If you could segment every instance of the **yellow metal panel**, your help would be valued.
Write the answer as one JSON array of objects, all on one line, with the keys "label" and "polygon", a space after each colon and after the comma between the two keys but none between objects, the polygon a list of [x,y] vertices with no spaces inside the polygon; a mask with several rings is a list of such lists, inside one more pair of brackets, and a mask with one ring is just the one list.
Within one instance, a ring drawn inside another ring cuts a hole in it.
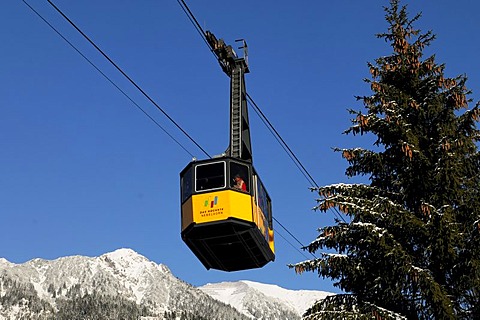
[{"label": "yellow metal panel", "polygon": [[253,221],[252,210],[252,197],[248,194],[242,192],[232,191],[227,191],[229,196],[230,206],[230,217],[234,217],[240,219],[251,222]]},{"label": "yellow metal panel", "polygon": [[201,223],[224,220],[228,218],[232,217],[248,221],[252,221],[252,204],[251,195],[230,190],[223,190],[216,192],[211,192],[203,194],[197,194],[192,196],[192,212],[193,222],[197,223]]},{"label": "yellow metal panel", "polygon": [[262,211],[261,208],[254,203],[253,206],[253,218],[255,223],[263,236],[268,243],[269,241],[269,234],[268,223],[265,216]]},{"label": "yellow metal panel", "polygon": [[269,238],[268,240],[269,246],[272,252],[275,253],[274,244],[274,231],[271,229],[269,229]]},{"label": "yellow metal panel", "polygon": [[265,238],[266,241],[268,242],[269,246],[273,253],[275,252],[274,249],[274,232],[273,230],[269,228],[267,219],[266,218],[261,208],[254,203],[253,206],[253,217],[254,221],[261,233]]}]

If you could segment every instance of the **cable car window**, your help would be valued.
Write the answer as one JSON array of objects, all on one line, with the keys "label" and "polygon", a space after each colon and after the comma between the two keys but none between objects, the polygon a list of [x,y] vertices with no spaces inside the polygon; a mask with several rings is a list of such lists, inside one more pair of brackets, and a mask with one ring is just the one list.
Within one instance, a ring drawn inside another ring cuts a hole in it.
[{"label": "cable car window", "polygon": [[258,205],[267,219],[270,226],[271,226],[272,222],[271,205],[271,201],[264,187],[262,182],[258,178]]},{"label": "cable car window", "polygon": [[189,168],[187,172],[183,175],[181,182],[181,199],[182,203],[191,195],[193,190],[192,187],[192,168]]},{"label": "cable car window", "polygon": [[247,192],[249,192],[250,188],[249,186],[250,184],[250,177],[249,170],[248,166],[234,162],[230,162],[230,186],[235,189]]},{"label": "cable car window", "polygon": [[209,190],[225,188],[226,184],[226,178],[225,162],[218,162],[214,163],[210,163],[201,165],[197,165],[195,169],[196,170],[195,189],[198,192],[200,192]]}]

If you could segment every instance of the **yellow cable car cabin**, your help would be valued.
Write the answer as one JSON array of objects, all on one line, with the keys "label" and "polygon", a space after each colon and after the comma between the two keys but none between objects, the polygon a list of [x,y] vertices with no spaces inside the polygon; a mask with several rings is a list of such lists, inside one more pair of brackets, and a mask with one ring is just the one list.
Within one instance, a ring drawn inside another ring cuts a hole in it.
[{"label": "yellow cable car cabin", "polygon": [[231,46],[226,46],[223,40],[217,40],[213,34],[207,31],[206,38],[212,50],[216,55],[223,70],[230,78],[230,145],[223,156],[210,159],[190,162],[180,174],[181,184],[181,237],[207,269],[211,268],[226,271],[235,271],[262,267],[275,258],[274,249],[274,235],[272,223],[272,210],[271,199],[253,167],[244,74],[249,72],[246,58],[248,45],[243,40],[244,57],[238,58]]},{"label": "yellow cable car cabin", "polygon": [[[272,221],[271,200],[261,181],[250,163],[227,157],[221,157],[207,160],[190,162],[181,173],[182,227],[181,237],[192,251],[207,269],[211,268],[227,271],[234,271],[261,267],[274,259],[274,247]],[[243,180],[243,187],[237,183]]]}]

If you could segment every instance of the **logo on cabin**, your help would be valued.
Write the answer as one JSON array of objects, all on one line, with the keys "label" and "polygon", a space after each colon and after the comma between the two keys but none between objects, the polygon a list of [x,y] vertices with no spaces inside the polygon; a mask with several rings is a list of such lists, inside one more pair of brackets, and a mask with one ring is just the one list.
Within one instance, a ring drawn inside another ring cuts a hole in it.
[{"label": "logo on cabin", "polygon": [[215,216],[224,214],[224,209],[220,204],[219,197],[217,196],[211,196],[204,198],[203,207],[203,211],[201,208],[199,211],[200,215],[203,217]]},{"label": "logo on cabin", "polygon": [[212,201],[210,197],[204,201],[204,207],[208,207],[211,208],[215,207],[218,203],[218,196],[215,196]]}]

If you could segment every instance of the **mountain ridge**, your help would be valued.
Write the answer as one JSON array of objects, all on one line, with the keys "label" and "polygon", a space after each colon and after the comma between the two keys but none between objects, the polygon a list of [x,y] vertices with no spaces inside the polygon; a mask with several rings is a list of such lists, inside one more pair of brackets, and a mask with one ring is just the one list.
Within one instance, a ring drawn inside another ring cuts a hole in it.
[{"label": "mountain ridge", "polygon": [[[197,288],[175,277],[166,265],[156,263],[128,248],[123,248],[95,257],[86,257],[77,255],[50,260],[36,258],[21,264],[12,263],[0,257],[0,319],[62,319],[63,314],[72,317],[80,310],[88,307],[91,312],[104,312],[105,319],[114,319],[121,313],[125,319],[143,319],[300,319],[301,315],[311,301],[311,297],[300,299],[304,305],[286,303],[294,299],[286,297],[301,296],[302,290],[288,290],[277,286],[258,283],[247,280],[223,284],[224,288],[237,291],[237,296],[233,295],[227,300],[225,292],[210,284]],[[99,310],[101,303],[109,307],[109,311]],[[312,295],[316,292],[307,290]]]}]

